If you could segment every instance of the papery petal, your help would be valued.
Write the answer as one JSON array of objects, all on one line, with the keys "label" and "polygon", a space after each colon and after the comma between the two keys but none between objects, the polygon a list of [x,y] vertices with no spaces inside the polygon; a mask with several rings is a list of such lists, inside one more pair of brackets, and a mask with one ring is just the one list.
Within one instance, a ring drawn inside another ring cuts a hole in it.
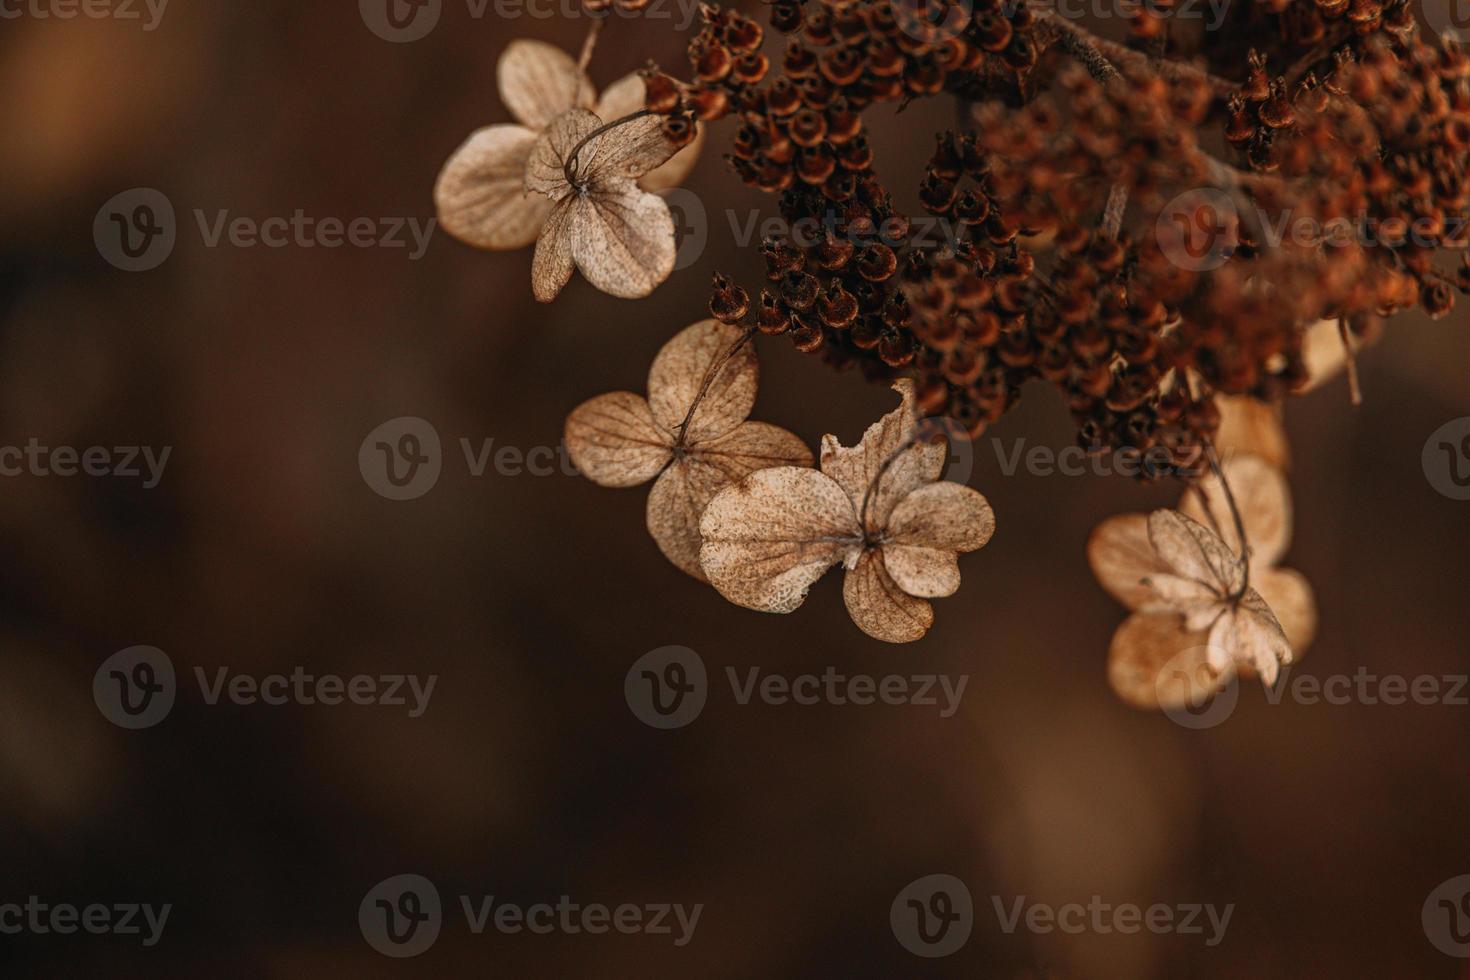
[{"label": "papery petal", "polygon": [[646,399],[629,392],[614,392],[595,397],[579,406],[569,415],[565,425],[565,443],[572,462],[583,475],[600,485],[610,487],[627,487],[642,484],[657,475],[674,456],[666,433],[655,424]]},{"label": "papery petal", "polygon": [[934,618],[932,605],[924,599],[909,595],[893,580],[879,552],[871,549],[862,553],[855,566],[845,574],[843,593],[846,606],[854,622],[869,636],[890,643],[908,643],[922,638],[933,624]]},{"label": "papery petal", "polygon": [[647,506],[648,529],[664,555],[683,571],[702,581],[708,581],[699,563],[701,545],[700,520],[709,503],[717,493],[755,471],[776,466],[811,466],[812,453],[795,435],[767,423],[747,422],[717,441],[690,452],[669,466],[654,484]]},{"label": "papery petal", "polygon": [[666,202],[657,196],[643,191],[629,180],[613,185],[601,184],[596,191],[578,199],[579,206],[573,214],[571,226],[571,248],[577,266],[594,286],[607,294],[621,298],[640,298],[648,295],[672,274],[676,256],[676,238],[672,216]]},{"label": "papery petal", "polygon": [[1293,653],[1281,625],[1263,599],[1254,589],[1249,589],[1237,606],[1221,616],[1210,631],[1210,645],[1227,651],[1237,665],[1250,665],[1267,685],[1275,684],[1281,665],[1293,662]]},{"label": "papery petal", "polygon": [[1305,330],[1302,347],[1302,357],[1307,371],[1308,381],[1297,393],[1303,394],[1325,385],[1344,371],[1348,361],[1347,350],[1344,344],[1339,322],[1335,319],[1322,319]]},{"label": "papery petal", "polygon": [[1172,612],[1182,615],[1188,615],[1202,609],[1220,605],[1222,598],[1214,588],[1196,580],[1168,573],[1155,573],[1144,581],[1150,595],[1137,607],[1142,611],[1150,613]]},{"label": "papery petal", "polygon": [[[1251,554],[1250,563],[1253,570],[1271,567],[1284,555],[1290,541],[1292,518],[1290,492],[1284,475],[1260,456],[1240,455],[1226,461],[1222,468],[1239,510]],[[1238,536],[1228,497],[1217,475],[1211,473],[1200,480],[1196,487],[1186,491],[1180,503],[1179,511],[1213,531],[1238,555],[1240,551]],[[1210,502],[1208,511],[1201,501],[1201,495]]]},{"label": "papery petal", "polygon": [[678,150],[663,164],[651,170],[638,180],[639,186],[650,192],[659,192],[682,185],[697,164],[706,140],[706,129],[704,125],[696,123],[696,130],[694,139],[682,148]]},{"label": "papery petal", "polygon": [[1154,552],[1179,575],[1192,579],[1215,590],[1222,598],[1238,592],[1244,576],[1244,568],[1221,538],[1199,523],[1173,510],[1157,510],[1150,515],[1148,521],[1148,536]]},{"label": "papery petal", "polygon": [[1187,631],[1178,616],[1141,614],[1130,616],[1115,632],[1109,649],[1108,676],[1110,685],[1119,698],[1130,706],[1145,710],[1180,710],[1201,706],[1230,680],[1231,671],[1227,660],[1224,672],[1212,666],[1207,633]]},{"label": "papery petal", "polygon": [[611,121],[625,117],[646,108],[646,85],[639,72],[633,72],[622,77],[604,89],[593,110],[598,117],[606,121]]},{"label": "papery petal", "polygon": [[553,206],[539,237],[533,261],[532,274],[533,294],[538,301],[545,303],[552,302],[570,280],[575,267],[572,246],[572,217],[580,203],[578,198],[561,200]]},{"label": "papery petal", "polygon": [[593,86],[571,56],[555,46],[540,41],[521,39],[512,42],[501,56],[497,66],[497,79],[501,97],[509,111],[525,126],[538,130],[545,128],[558,116],[574,108],[589,109],[596,98]]},{"label": "papery petal", "polygon": [[699,526],[703,541],[699,561],[709,581],[726,599],[741,606],[766,612],[789,613],[801,605],[811,585],[833,565],[853,558],[861,547],[861,536],[850,504],[839,485],[813,469],[790,467],[762,469],[718,493],[705,510]]},{"label": "papery petal", "polygon": [[546,195],[556,202],[572,194],[575,190],[566,178],[565,165],[569,156],[576,150],[575,174],[584,174],[597,157],[602,137],[591,138],[584,146],[582,142],[602,125],[602,121],[588,110],[575,109],[557,116],[539,138],[531,153],[524,175],[525,186],[528,190]]},{"label": "papery petal", "polygon": [[514,125],[497,125],[477,130],[450,158],[439,175],[434,192],[439,223],[450,235],[477,247],[500,250],[522,248],[535,242],[551,208],[545,197],[528,193],[523,182],[528,160],[539,137],[529,129]]},{"label": "papery petal", "polygon": [[958,552],[970,552],[979,549],[989,542],[995,531],[995,515],[986,498],[976,490],[958,483],[943,481],[919,487],[903,498],[892,510],[885,529],[885,542]]},{"label": "papery petal", "polygon": [[1170,572],[1170,567],[1158,557],[1148,539],[1148,517],[1142,514],[1124,514],[1105,520],[1094,529],[1087,545],[1088,560],[1100,585],[1129,609],[1137,609],[1149,596],[1149,591],[1142,581],[1152,575]]},{"label": "papery petal", "polygon": [[[655,417],[666,429],[673,431],[682,423],[705,381],[711,365],[723,358],[746,333],[739,328],[711,319],[698,322],[681,331],[661,348],[650,369],[648,381],[649,400]],[[686,444],[697,445],[730,432],[748,417],[754,405],[758,384],[758,362],[754,343],[748,339],[734,354],[724,361],[699,403],[686,434]]]},{"label": "papery petal", "polygon": [[584,171],[592,181],[597,182],[612,179],[640,179],[665,163],[680,149],[664,133],[664,117],[656,115],[647,115],[616,126],[599,137],[601,145],[596,161]]},{"label": "papery petal", "polygon": [[924,598],[939,598],[953,595],[962,583],[956,551],[889,543],[881,548],[884,563],[889,574],[902,590],[912,596]]},{"label": "papery petal", "polygon": [[820,468],[839,483],[852,499],[855,510],[861,514],[870,486],[874,487],[866,514],[868,531],[876,532],[884,528],[895,506],[915,488],[938,481],[948,457],[946,444],[914,443],[895,457],[896,452],[916,435],[916,417],[913,381],[901,378],[892,387],[901,395],[901,405],[870,426],[857,447],[842,447],[834,436],[828,435],[823,438]]},{"label": "papery petal", "polygon": [[1280,623],[1295,657],[1299,659],[1315,639],[1318,615],[1313,590],[1305,576],[1292,569],[1267,569],[1252,574],[1251,585],[1260,595]]}]

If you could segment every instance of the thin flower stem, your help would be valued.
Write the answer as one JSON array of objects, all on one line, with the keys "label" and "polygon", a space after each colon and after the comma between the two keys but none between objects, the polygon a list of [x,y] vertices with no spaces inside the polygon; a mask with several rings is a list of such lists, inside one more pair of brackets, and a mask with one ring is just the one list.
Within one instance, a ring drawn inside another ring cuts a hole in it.
[{"label": "thin flower stem", "polygon": [[1338,322],[1340,338],[1344,348],[1346,360],[1346,370],[1349,383],[1350,398],[1352,406],[1361,406],[1363,399],[1355,353],[1346,317],[1339,317]]},{"label": "thin flower stem", "polygon": [[568,155],[564,164],[564,176],[568,184],[574,187],[578,186],[575,174],[575,167],[580,151],[592,140],[608,131],[636,120],[653,114],[651,110],[645,108],[614,121],[604,124],[586,135],[572,150]]},{"label": "thin flower stem", "polygon": [[1167,81],[1198,80],[1205,82],[1216,97],[1223,99],[1240,89],[1236,83],[1210,74],[1190,64],[1165,58],[1156,58],[1122,44],[1103,39],[1049,10],[1037,13],[1037,22],[1046,26],[1056,43],[1075,47],[1084,44],[1110,62],[1115,69],[1119,66],[1124,68],[1141,67],[1152,71]]},{"label": "thin flower stem", "polygon": [[684,418],[677,429],[675,448],[680,450],[684,447],[688,428],[697,408],[707,394],[720,371],[730,360],[757,332],[755,326],[747,329],[736,342],[709,366],[702,381],[701,385]]},{"label": "thin flower stem", "polygon": [[601,19],[594,19],[589,29],[588,35],[584,41],[577,64],[579,72],[585,72],[590,63],[605,21]]},{"label": "thin flower stem", "polygon": [[915,434],[910,437],[885,459],[865,490],[859,517],[859,525],[866,537],[869,532],[867,521],[867,517],[870,501],[881,483],[883,478],[891,467],[903,454],[916,445],[919,440],[916,428]]},{"label": "thin flower stem", "polygon": [[1232,515],[1240,547],[1239,558],[1242,568],[1242,583],[1240,589],[1229,598],[1232,603],[1237,602],[1245,595],[1249,588],[1249,559],[1250,549],[1245,530],[1242,515],[1232,489],[1219,463],[1217,452],[1212,442],[1206,441],[1207,457],[1213,472],[1220,482]]}]

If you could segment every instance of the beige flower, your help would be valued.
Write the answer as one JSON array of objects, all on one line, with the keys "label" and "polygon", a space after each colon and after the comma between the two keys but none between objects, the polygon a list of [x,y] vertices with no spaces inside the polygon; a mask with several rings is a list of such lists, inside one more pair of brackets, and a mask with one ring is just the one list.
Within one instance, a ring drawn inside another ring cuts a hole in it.
[{"label": "beige flower", "polygon": [[824,437],[820,471],[783,467],[763,470],[722,491],[710,502],[699,527],[704,540],[699,559],[712,584],[731,602],[760,611],[787,614],[801,605],[812,584],[836,563],[845,567],[844,598],[853,621],[868,635],[887,642],[910,642],[921,638],[933,624],[933,609],[927,599],[952,595],[960,585],[957,554],[978,549],[990,540],[996,522],[986,498],[968,487],[939,480],[948,455],[946,446],[911,442],[915,431],[913,382],[904,379],[893,386],[902,396],[902,405],[869,427],[858,447],[843,448],[832,435]]},{"label": "beige flower", "polygon": [[[644,81],[636,72],[616,81],[597,101],[592,84],[574,60],[562,50],[540,41],[516,40],[509,45],[497,65],[497,78],[502,100],[519,124],[497,124],[477,130],[449,159],[436,182],[435,197],[440,224],[446,231],[468,244],[486,249],[511,250],[535,243],[553,208],[546,196],[529,193],[525,186],[525,170],[538,140],[557,118],[573,109],[591,110],[603,121],[613,121],[644,108]],[[696,161],[704,130],[700,127],[695,142],[646,175],[638,182],[645,190],[656,191],[675,186],[684,180]]]},{"label": "beige flower", "polygon": [[532,273],[533,290],[538,301],[550,302],[569,281],[575,267],[599,290],[625,299],[647,296],[672,273],[677,253],[673,218],[665,199],[640,189],[634,181],[667,160],[675,147],[664,135],[659,117],[646,116],[608,130],[597,116],[583,109],[574,109],[558,117],[533,149],[525,177],[527,189],[545,195],[553,204],[537,244]]},{"label": "beige flower", "polygon": [[1220,424],[1213,441],[1218,455],[1227,460],[1242,454],[1258,456],[1274,467],[1285,470],[1290,460],[1290,445],[1283,425],[1282,408],[1247,395],[1216,395],[1214,400],[1220,415]]},{"label": "beige flower", "polygon": [[566,421],[565,436],[570,457],[583,474],[603,487],[632,487],[657,477],[647,504],[647,526],[659,548],[678,568],[701,580],[699,520],[707,504],[718,491],[756,470],[773,466],[811,466],[812,453],[795,435],[770,424],[745,421],[754,405],[758,378],[757,355],[748,341],[721,365],[704,388],[712,366],[725,357],[742,337],[740,329],[708,319],[684,329],[662,348],[650,368],[647,399],[628,391],[596,396],[573,411]]},{"label": "beige flower", "polygon": [[1291,663],[1313,638],[1316,616],[1311,589],[1299,572],[1274,568],[1290,541],[1290,499],[1283,475],[1257,456],[1238,456],[1223,467],[1238,505],[1250,550],[1248,562],[1241,559],[1234,519],[1218,477],[1203,479],[1198,488],[1210,502],[1207,510],[1190,490],[1177,511],[1122,515],[1099,524],[1088,544],[1089,561],[1101,585],[1135,613],[1114,635],[1109,658],[1109,680],[1124,701],[1143,708],[1178,708],[1194,704],[1234,676],[1259,674],[1267,684],[1275,682],[1281,665]]}]

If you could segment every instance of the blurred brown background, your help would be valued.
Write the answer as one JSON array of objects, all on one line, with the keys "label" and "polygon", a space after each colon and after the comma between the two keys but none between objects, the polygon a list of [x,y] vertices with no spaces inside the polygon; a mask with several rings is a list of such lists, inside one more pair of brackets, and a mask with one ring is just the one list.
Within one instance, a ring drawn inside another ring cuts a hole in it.
[{"label": "blurred brown background", "polygon": [[[7,20],[0,28],[0,445],[173,446],[164,481],[19,476],[0,480],[0,901],[172,903],[158,947],[120,936],[0,936],[5,977],[798,977],[1470,977],[1425,938],[1420,907],[1439,882],[1470,871],[1470,708],[1269,704],[1251,687],[1226,725],[1197,733],[1119,705],[1103,676],[1108,639],[1124,614],[1093,582],[1082,552],[1089,529],[1106,515],[1173,502],[1174,491],[1113,478],[1003,477],[990,441],[980,444],[972,480],[994,503],[1000,525],[924,642],[900,649],[867,640],[847,619],[834,575],[790,618],[741,611],[667,565],[642,527],[646,490],[607,491],[571,476],[470,476],[458,439],[527,448],[557,444],[566,412],[598,392],[642,388],[649,360],[675,331],[702,316],[711,270],[757,276],[756,250],[736,248],[721,209],[772,208],[725,172],[718,132],[689,185],[712,213],[708,249],[645,302],[618,302],[576,280],[551,308],[531,300],[528,253],[480,254],[438,234],[421,262],[393,249],[205,248],[191,213],[429,218],[437,168],[472,128],[508,119],[494,88],[495,59],[513,36],[577,47],[588,21],[474,18],[456,1],[424,40],[392,45],[368,30],[351,2],[171,5],[154,32],[120,20]],[[1399,320],[1362,365],[1367,405],[1352,411],[1342,380],[1290,406],[1298,528],[1288,562],[1314,582],[1323,623],[1303,673],[1462,674],[1470,670],[1469,505],[1436,494],[1420,468],[1422,444],[1445,421],[1470,414],[1464,308],[1450,321]],[[694,942],[675,949],[668,936],[471,935],[457,909],[457,894],[535,901],[704,903]],[[944,673],[971,677],[956,717],[921,707],[737,706],[722,677],[754,665],[767,672]],[[850,443],[893,399],[887,392],[763,338],[759,417],[816,441],[828,430]],[[191,671],[439,674],[430,709],[205,705]],[[1235,904],[1225,941],[1210,949],[1201,936],[1004,934],[990,904],[1024,895],[1038,903]],[[358,932],[357,903],[378,880],[408,871],[432,878],[451,908],[438,944],[414,960],[386,960]],[[676,733],[646,728],[624,704],[623,677],[635,658],[668,643],[697,649],[716,682],[703,717]],[[103,719],[92,699],[92,673],[116,649],[158,645],[180,670],[179,704],[159,727],[127,732]],[[949,959],[916,959],[889,931],[889,902],[908,881],[934,872],[960,876],[976,899],[974,936]],[[128,275],[100,258],[91,229],[103,201],[134,186],[159,188],[179,212],[179,245],[160,269]],[[393,503],[372,493],[356,466],[359,443],[386,419],[428,418],[445,441],[444,476],[425,498]],[[591,73],[601,87],[650,58],[682,69],[677,20],[609,23]],[[883,173],[914,174],[949,105],[882,114],[876,143]],[[1061,403],[1041,387],[993,435],[1061,448],[1072,435]]]}]

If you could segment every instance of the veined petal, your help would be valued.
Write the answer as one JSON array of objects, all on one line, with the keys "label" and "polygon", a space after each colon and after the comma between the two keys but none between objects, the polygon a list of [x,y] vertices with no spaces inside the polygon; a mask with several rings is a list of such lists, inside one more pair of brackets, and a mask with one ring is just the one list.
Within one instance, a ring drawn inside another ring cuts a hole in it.
[{"label": "veined petal", "polygon": [[545,303],[552,302],[570,280],[575,267],[572,249],[572,216],[578,205],[578,199],[573,198],[560,201],[553,205],[538,239],[533,261],[532,276],[533,294],[538,301]]},{"label": "veined petal", "polygon": [[1088,561],[1101,586],[1129,609],[1136,609],[1150,597],[1150,591],[1142,581],[1152,575],[1169,573],[1171,568],[1158,557],[1148,539],[1148,517],[1142,514],[1124,514],[1105,520],[1095,528],[1087,544]]},{"label": "veined petal", "polygon": [[601,291],[620,298],[640,298],[648,295],[672,274],[676,256],[676,239],[672,216],[666,202],[657,196],[643,191],[630,181],[599,184],[595,190],[576,198],[578,206],[573,213],[571,225],[571,248],[576,264],[586,278]]},{"label": "veined petal", "polygon": [[555,46],[540,41],[521,39],[512,42],[501,56],[497,66],[497,79],[501,97],[510,112],[524,125],[535,130],[545,129],[557,116],[574,108],[590,108],[595,98],[593,86],[571,56]]},{"label": "veined petal", "polygon": [[584,170],[590,180],[596,181],[621,178],[634,179],[643,177],[666,162],[680,149],[664,134],[664,117],[656,115],[647,115],[613,127],[598,138],[602,145],[595,162]]},{"label": "veined petal", "polygon": [[703,541],[699,561],[711,584],[730,602],[764,612],[789,613],[801,605],[811,585],[835,564],[851,559],[861,547],[861,535],[849,502],[839,486],[815,470],[790,466],[759,470],[717,494],[705,510],[699,526]]},{"label": "veined petal", "polygon": [[477,130],[450,158],[439,175],[434,191],[439,224],[454,237],[477,247],[500,250],[522,248],[535,242],[551,208],[546,198],[528,193],[524,184],[525,169],[538,138],[531,130],[515,125],[497,125]]},{"label": "veined petal", "polygon": [[1230,680],[1231,670],[1228,661],[1223,672],[1212,666],[1207,633],[1187,631],[1177,616],[1138,613],[1126,620],[1115,633],[1109,650],[1108,677],[1110,685],[1119,698],[1130,706],[1144,710],[1179,710],[1200,706]]},{"label": "veined petal", "polygon": [[901,396],[901,405],[870,426],[857,447],[842,447],[834,436],[828,435],[823,438],[820,467],[848,492],[856,512],[861,513],[870,487],[874,487],[866,514],[868,531],[876,532],[885,527],[895,506],[916,488],[938,481],[949,453],[946,445],[920,442],[909,445],[917,431],[913,381],[901,378],[892,386]]},{"label": "veined petal", "polygon": [[664,555],[683,571],[702,581],[708,580],[699,563],[701,545],[700,520],[715,494],[755,471],[776,466],[811,466],[812,454],[796,436],[773,425],[748,421],[718,441],[689,452],[669,466],[656,480],[648,501],[647,518],[648,529]]},{"label": "veined petal", "polygon": [[[649,401],[658,422],[672,432],[681,424],[698,394],[712,365],[728,354],[744,333],[740,328],[709,319],[694,324],[681,331],[660,350],[651,367],[648,380]],[[748,417],[754,405],[758,383],[758,364],[754,342],[748,341],[723,363],[700,401],[686,434],[686,444],[697,445],[730,432]]]},{"label": "veined petal", "polygon": [[877,550],[869,549],[861,554],[855,566],[846,573],[843,591],[846,606],[854,622],[869,636],[888,643],[908,643],[922,638],[933,625],[934,617],[932,605],[923,598],[908,595],[892,577],[882,557]]},{"label": "veined petal", "polygon": [[614,392],[598,396],[580,405],[568,416],[565,426],[565,439],[569,456],[579,471],[598,485],[610,487],[626,487],[639,485],[653,478],[674,456],[666,435],[655,423],[646,400],[631,392]]},{"label": "veined petal", "polygon": [[583,145],[582,141],[602,125],[600,118],[585,110],[575,109],[557,116],[539,138],[530,155],[524,175],[525,186],[528,190],[543,194],[558,202],[572,194],[575,189],[566,179],[565,166],[567,159],[575,149],[577,153],[574,173],[584,174],[599,152],[601,137],[593,138]]},{"label": "veined petal", "polygon": [[1150,515],[1148,521],[1148,536],[1154,551],[1179,575],[1215,589],[1220,596],[1230,596],[1239,591],[1245,573],[1243,565],[1220,537],[1199,523],[1173,510],[1157,510]]},{"label": "veined petal", "polygon": [[1313,591],[1306,577],[1293,569],[1267,569],[1252,574],[1251,585],[1260,595],[1280,623],[1294,654],[1298,658],[1308,649],[1315,637],[1317,626],[1317,611]]},{"label": "veined petal", "polygon": [[995,531],[995,514],[984,496],[970,487],[947,480],[921,486],[906,495],[894,508],[889,517],[884,534],[885,541],[907,546],[914,546],[958,552],[969,552],[977,550],[989,542]]},{"label": "veined petal", "polygon": [[1279,666],[1293,662],[1293,653],[1281,625],[1263,599],[1254,589],[1249,589],[1236,607],[1223,614],[1210,631],[1210,645],[1219,647],[1228,652],[1237,665],[1250,665],[1267,685],[1274,684],[1279,674]]}]

